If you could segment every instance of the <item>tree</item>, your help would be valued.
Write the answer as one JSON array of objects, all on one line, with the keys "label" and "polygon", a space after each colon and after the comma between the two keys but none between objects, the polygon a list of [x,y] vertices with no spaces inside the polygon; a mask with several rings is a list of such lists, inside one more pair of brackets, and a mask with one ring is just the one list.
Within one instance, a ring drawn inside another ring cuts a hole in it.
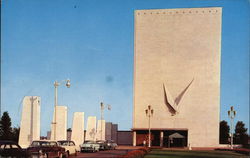
[{"label": "tree", "polygon": [[7,111],[5,111],[2,116],[0,122],[0,139],[3,140],[10,140],[12,136],[11,121],[11,117],[10,119],[9,115]]},{"label": "tree", "polygon": [[15,127],[13,128],[12,129],[12,135],[11,140],[12,140],[18,143],[19,135],[20,131],[20,127]]},{"label": "tree", "polygon": [[230,129],[226,121],[224,120],[220,122],[220,144],[228,144],[229,133]]},{"label": "tree", "polygon": [[243,144],[243,145],[247,144],[248,139],[247,128],[245,128],[245,124],[241,121],[239,121],[236,123],[235,130],[235,143],[238,144]]}]

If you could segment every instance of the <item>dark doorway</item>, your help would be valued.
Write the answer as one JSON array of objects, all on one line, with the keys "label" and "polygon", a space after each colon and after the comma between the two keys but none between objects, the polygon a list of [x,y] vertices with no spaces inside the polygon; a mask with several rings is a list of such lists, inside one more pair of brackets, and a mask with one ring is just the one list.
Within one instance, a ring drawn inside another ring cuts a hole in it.
[{"label": "dark doorway", "polygon": [[[148,133],[150,132],[147,130],[139,130],[141,131],[136,131],[136,145],[139,146],[148,146],[149,138],[148,136],[150,135]],[[154,130],[152,130],[151,133],[151,146],[160,146],[160,131]],[[145,141],[145,145],[144,143]]]},{"label": "dark doorway", "polygon": [[186,147],[187,145],[187,141],[188,131],[180,130],[170,130],[168,131],[164,131],[163,145],[166,147]]},{"label": "dark doorway", "polygon": [[146,145],[145,143],[144,145],[144,140],[147,144],[148,141],[148,131],[144,130],[140,130],[142,131],[136,131],[136,144],[137,146],[141,146]]},{"label": "dark doorway", "polygon": [[152,142],[152,146],[160,146],[160,131],[153,131],[151,132],[153,137]]}]

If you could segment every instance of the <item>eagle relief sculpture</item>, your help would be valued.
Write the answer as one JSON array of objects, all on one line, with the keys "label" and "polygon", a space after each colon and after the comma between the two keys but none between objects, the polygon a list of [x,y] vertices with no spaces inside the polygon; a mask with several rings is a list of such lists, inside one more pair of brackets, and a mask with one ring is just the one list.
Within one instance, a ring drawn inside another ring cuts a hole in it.
[{"label": "eagle relief sculpture", "polygon": [[173,116],[179,113],[179,104],[182,98],[187,90],[190,86],[194,80],[194,77],[192,80],[186,87],[175,99],[174,101],[172,96],[165,86],[163,82],[164,97],[164,101],[167,107],[172,115]]}]

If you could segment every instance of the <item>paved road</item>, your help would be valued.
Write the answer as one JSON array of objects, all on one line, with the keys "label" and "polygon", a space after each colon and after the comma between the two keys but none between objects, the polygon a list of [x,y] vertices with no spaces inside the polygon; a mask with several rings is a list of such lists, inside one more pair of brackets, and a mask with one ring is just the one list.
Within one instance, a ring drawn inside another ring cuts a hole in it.
[{"label": "paved road", "polygon": [[82,153],[78,153],[77,156],[71,156],[68,158],[116,158],[117,156],[124,155],[128,152],[134,150],[138,148],[139,147],[124,146],[123,147],[119,147],[115,150],[111,150],[101,151],[94,153],[85,153],[87,152]]},{"label": "paved road", "polygon": [[120,149],[116,150],[111,150],[105,151],[101,151],[94,153],[89,153],[83,152],[85,153],[78,153],[77,156],[71,156],[68,158],[77,158],[75,157],[80,158],[97,158],[95,157],[100,158],[114,158],[120,155],[122,155],[126,154],[128,150],[123,149]]}]

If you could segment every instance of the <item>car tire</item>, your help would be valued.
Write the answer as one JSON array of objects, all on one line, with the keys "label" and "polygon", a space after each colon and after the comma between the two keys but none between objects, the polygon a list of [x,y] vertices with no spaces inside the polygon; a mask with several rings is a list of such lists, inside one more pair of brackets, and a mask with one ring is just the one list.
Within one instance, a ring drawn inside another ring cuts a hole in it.
[{"label": "car tire", "polygon": [[48,158],[49,157],[47,152],[46,154],[45,152],[44,157],[44,158]]},{"label": "car tire", "polygon": [[59,152],[59,153],[58,156],[59,154],[58,158],[63,158],[63,154]]}]

